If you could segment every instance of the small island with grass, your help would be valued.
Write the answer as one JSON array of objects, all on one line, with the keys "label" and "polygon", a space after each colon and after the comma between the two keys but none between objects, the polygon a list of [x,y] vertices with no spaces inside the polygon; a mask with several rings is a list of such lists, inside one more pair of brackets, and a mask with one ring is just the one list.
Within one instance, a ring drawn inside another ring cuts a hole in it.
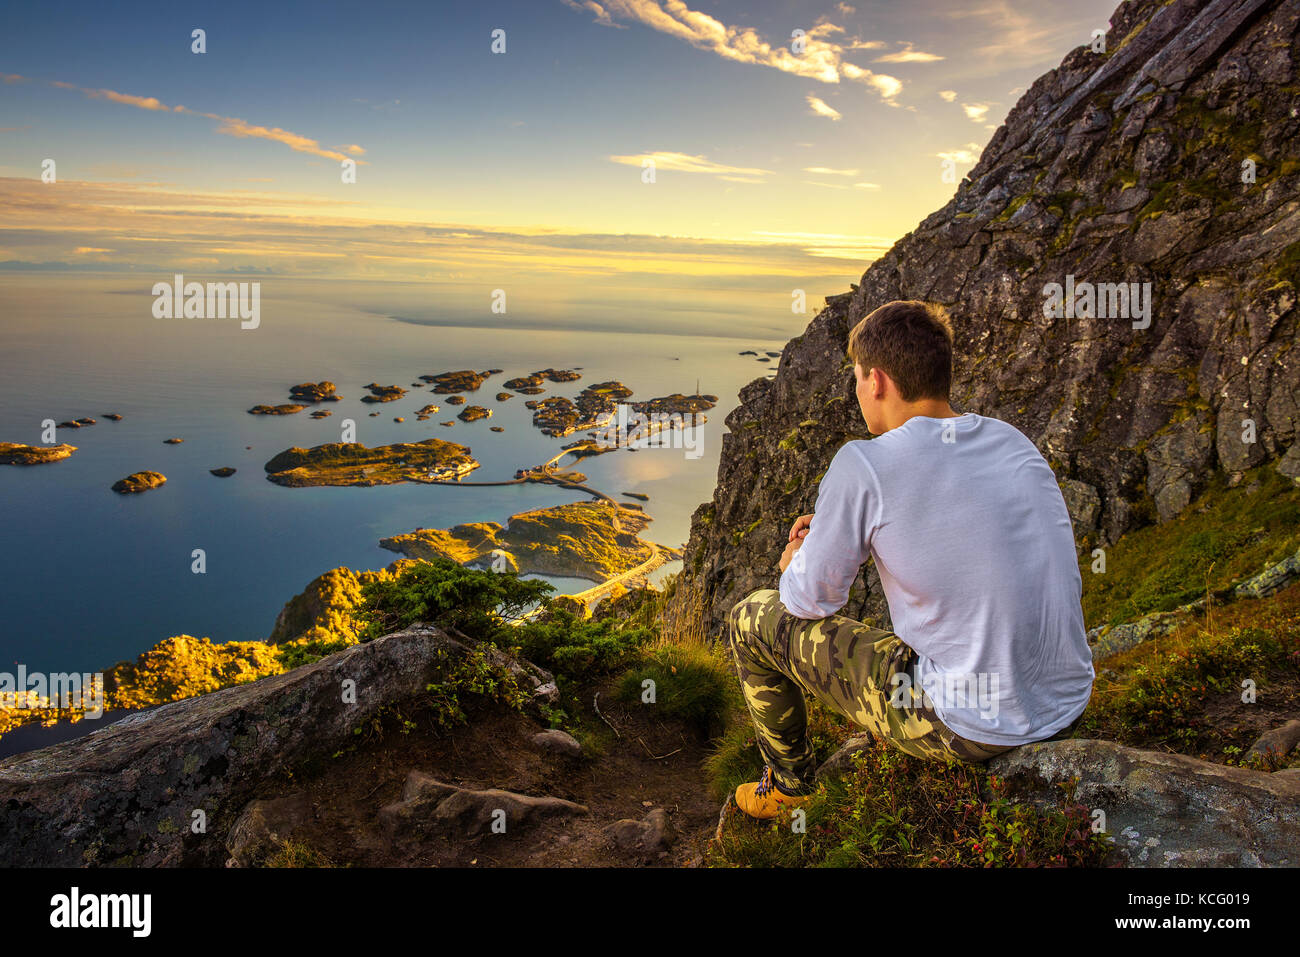
[{"label": "small island with grass", "polygon": [[36,446],[14,443],[0,443],[0,464],[31,465],[52,463],[69,457],[78,447],[67,444]]},{"label": "small island with grass", "polygon": [[480,463],[472,458],[469,447],[431,438],[415,443],[400,443],[372,448],[356,443],[331,443],[308,449],[294,447],[278,454],[264,465],[268,480],[277,484],[292,487],[333,486],[370,486],[412,482],[452,481],[478,468]]},{"label": "small island with grass", "polygon": [[652,519],[639,509],[604,500],[572,503],[527,511],[510,516],[505,526],[495,522],[466,523],[447,529],[422,529],[380,540],[380,546],[413,559],[429,560],[440,556],[472,568],[494,568],[499,571],[582,578],[607,589],[616,583],[626,588],[644,583],[645,576],[666,562],[680,557],[680,551],[640,538]]}]

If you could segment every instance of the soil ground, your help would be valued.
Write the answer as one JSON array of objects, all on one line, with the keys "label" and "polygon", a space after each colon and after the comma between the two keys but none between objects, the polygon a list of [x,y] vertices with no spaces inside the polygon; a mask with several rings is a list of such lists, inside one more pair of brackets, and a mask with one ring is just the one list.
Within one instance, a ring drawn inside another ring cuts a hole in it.
[{"label": "soil ground", "polygon": [[[305,794],[305,806],[286,834],[295,844],[305,845],[329,862],[361,867],[542,867],[689,866],[698,860],[716,826],[719,804],[710,793],[701,763],[710,751],[706,735],[699,729],[648,714],[642,706],[618,704],[605,692],[600,695],[600,712],[619,732],[600,736],[603,754],[572,758],[537,749],[530,738],[543,727],[525,714],[497,709],[469,713],[469,723],[450,730],[440,730],[429,715],[411,716],[417,727],[406,734],[389,726],[332,761],[312,776],[268,788],[263,799]],[[589,815],[538,821],[501,834],[486,833],[474,839],[449,833],[409,844],[391,841],[379,824],[378,813],[383,806],[400,800],[407,774],[415,769],[446,783],[474,790],[496,788],[529,795],[557,797],[587,806]],[[606,826],[623,819],[641,820],[652,808],[664,808],[676,837],[667,850],[620,849],[606,834]],[[601,723],[588,704],[583,721]]]}]

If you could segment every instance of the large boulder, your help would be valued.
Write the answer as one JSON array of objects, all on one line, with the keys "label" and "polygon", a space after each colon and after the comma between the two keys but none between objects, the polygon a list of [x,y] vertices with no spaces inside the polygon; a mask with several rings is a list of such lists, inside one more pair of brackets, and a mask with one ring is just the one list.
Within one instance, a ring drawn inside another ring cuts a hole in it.
[{"label": "large boulder", "polygon": [[1142,750],[1101,740],[1071,739],[1026,745],[988,761],[988,770],[1008,781],[1010,793],[1043,805],[1059,801],[1061,784],[1077,779],[1075,800],[1105,815],[1105,827],[1129,867],[1183,867],[1300,866],[1300,774],[1262,772],[1215,764],[1182,755]]},{"label": "large boulder", "polygon": [[[359,644],[283,674],[164,705],[132,715],[81,738],[0,761],[0,864],[8,866],[134,865],[223,865],[229,854],[224,844],[238,816],[267,781],[330,755],[355,740],[353,732],[385,706],[415,699],[438,674],[438,652],[462,655],[468,648],[431,625],[417,624],[369,643]],[[530,664],[510,659],[507,664],[538,702],[554,698],[553,676]]]}]

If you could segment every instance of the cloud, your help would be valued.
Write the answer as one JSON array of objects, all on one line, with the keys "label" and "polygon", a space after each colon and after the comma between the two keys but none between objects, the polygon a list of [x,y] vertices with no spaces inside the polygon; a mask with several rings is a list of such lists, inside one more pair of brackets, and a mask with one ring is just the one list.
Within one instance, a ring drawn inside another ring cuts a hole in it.
[{"label": "cloud", "polygon": [[803,172],[820,175],[831,175],[854,176],[859,175],[859,170],[855,169],[838,169],[822,167],[803,168]]},{"label": "cloud", "polygon": [[0,80],[6,84],[11,84],[15,83],[26,82],[27,78],[21,75],[15,74],[0,73]]},{"label": "cloud", "polygon": [[778,232],[756,231],[755,235],[774,240],[782,240],[798,245],[811,255],[850,259],[857,261],[877,258],[894,245],[895,240],[886,237],[866,236],[843,234],[826,234],[802,232]]},{"label": "cloud", "polygon": [[978,144],[973,142],[954,150],[942,152],[936,154],[939,158],[952,161],[957,164],[964,165],[974,164],[978,159],[982,147]]},{"label": "cloud", "polygon": [[626,29],[625,25],[614,22],[606,9],[593,0],[584,0],[584,2],[576,2],[576,0],[564,0],[567,6],[579,11],[591,12],[595,18],[594,22],[600,25],[620,29]]},{"label": "cloud", "polygon": [[[873,74],[867,79],[869,84],[878,90],[885,101],[889,102],[902,91],[902,83],[897,78],[884,74]],[[891,102],[890,105],[898,105]]]},{"label": "cloud", "polygon": [[[955,5],[944,13],[947,18],[955,20],[968,19],[972,24],[968,39],[964,46],[986,63],[997,64],[1000,70],[1043,63],[1057,63],[1063,50],[1079,45],[1087,34],[1087,30],[1080,32],[1081,24],[1093,20],[1083,8],[1071,18],[1064,9],[1056,15],[1032,17],[1015,9],[1009,0],[987,0],[967,5]],[[967,29],[963,24],[959,29],[966,35]],[[980,43],[986,37],[988,42]]]},{"label": "cloud", "polygon": [[736,62],[764,66],[832,85],[846,79],[870,86],[887,102],[901,91],[903,85],[896,78],[879,75],[844,60],[845,52],[863,47],[857,38],[841,43],[828,39],[833,35],[846,33],[843,28],[824,20],[804,32],[802,53],[793,53],[790,42],[783,38],[775,45],[765,40],[752,28],[727,25],[707,13],[691,9],[684,0],[607,0],[603,4],[565,0],[570,8],[594,13],[597,22],[612,26],[615,18],[637,22],[686,42],[699,49]]},{"label": "cloud", "polygon": [[827,117],[834,121],[840,120],[842,115],[819,98],[811,94],[807,94],[807,99],[811,112],[818,115]]},{"label": "cloud", "polygon": [[112,90],[104,89],[91,90],[83,89],[83,93],[92,98],[102,99],[121,104],[134,106],[143,109],[155,111],[171,111],[178,112],[186,110],[183,106],[169,107],[153,97],[143,97],[120,93]]},{"label": "cloud", "polygon": [[913,43],[904,41],[904,49],[877,57],[874,62],[898,63],[933,62],[945,59],[945,57],[913,49]]},{"label": "cloud", "polygon": [[864,182],[855,183],[851,185],[834,183],[826,183],[814,181],[801,181],[808,185],[811,185],[828,188],[841,189],[862,189],[871,191],[878,190],[882,187],[879,184]]},{"label": "cloud", "polygon": [[621,164],[642,167],[646,160],[652,160],[656,170],[664,170],[715,175],[725,178],[744,177],[743,179],[731,179],[740,182],[764,182],[759,177],[770,175],[770,170],[729,166],[711,161],[702,156],[697,156],[671,151],[656,151],[651,153],[624,155],[612,155],[608,157],[610,161]]},{"label": "cloud", "polygon": [[[782,233],[703,238],[669,234],[574,232],[556,229],[495,227],[369,215],[335,195],[170,191],[138,185],[65,180],[57,190],[34,187],[35,178],[0,178],[0,207],[7,211],[0,233],[0,270],[20,260],[50,269],[61,261],[74,266],[153,272],[170,279],[173,266],[191,261],[215,272],[271,271],[286,275],[434,280],[462,279],[474,285],[498,281],[503,271],[541,283],[564,283],[561,299],[567,303],[573,280],[645,280],[647,285],[715,283],[722,287],[752,288],[759,278],[825,276],[831,289],[893,244],[893,238]],[[464,321],[446,317],[438,324],[454,325]]]},{"label": "cloud", "polygon": [[251,124],[242,119],[192,110],[182,105],[168,106],[156,98],[121,93],[113,90],[87,88],[60,81],[52,81],[51,85],[57,88],[77,91],[90,98],[131,106],[149,111],[179,113],[207,118],[218,122],[217,133],[240,138],[258,138],[280,143],[295,151],[339,161],[349,158],[341,149],[355,156],[366,153],[363,147],[353,144],[334,150],[323,148],[317,140],[277,127],[268,127]]},{"label": "cloud", "polygon": [[856,12],[856,8],[847,3],[841,2],[836,4],[836,9],[843,15],[847,16]]},{"label": "cloud", "polygon": [[957,96],[956,91],[950,90],[943,90],[938,92],[938,95],[947,102],[954,102]]},{"label": "cloud", "polygon": [[280,143],[295,151],[339,161],[347,159],[347,155],[335,150],[323,149],[317,140],[276,127],[267,127],[248,123],[242,119],[231,117],[222,117],[212,114],[201,114],[207,117],[220,120],[216,133],[241,138],[258,138]]},{"label": "cloud", "polygon": [[991,104],[981,104],[962,104],[962,108],[968,118],[977,123],[982,123],[985,119]]}]

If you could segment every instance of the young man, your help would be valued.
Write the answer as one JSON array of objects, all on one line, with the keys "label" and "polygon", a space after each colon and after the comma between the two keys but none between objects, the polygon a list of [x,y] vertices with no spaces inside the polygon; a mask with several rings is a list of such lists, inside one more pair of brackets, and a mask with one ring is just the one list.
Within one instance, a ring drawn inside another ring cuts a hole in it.
[{"label": "young man", "polygon": [[[812,788],[815,766],[806,725],[805,693],[911,755],[981,762],[1010,748],[1070,731],[1088,703],[1094,675],[1081,609],[1081,581],[1070,519],[1054,473],[1032,443],[1009,423],[951,409],[952,335],[942,307],[918,301],[895,301],[877,308],[852,329],[848,345],[862,417],[875,439],[848,442],[838,450],[820,483],[815,512],[796,520],[780,560],[780,588],[754,591],[731,610],[727,632],[766,767],[761,780],[738,787],[735,801],[744,812],[759,819],[786,816]],[[867,556],[874,558],[895,632],[878,630],[838,615]]]}]

